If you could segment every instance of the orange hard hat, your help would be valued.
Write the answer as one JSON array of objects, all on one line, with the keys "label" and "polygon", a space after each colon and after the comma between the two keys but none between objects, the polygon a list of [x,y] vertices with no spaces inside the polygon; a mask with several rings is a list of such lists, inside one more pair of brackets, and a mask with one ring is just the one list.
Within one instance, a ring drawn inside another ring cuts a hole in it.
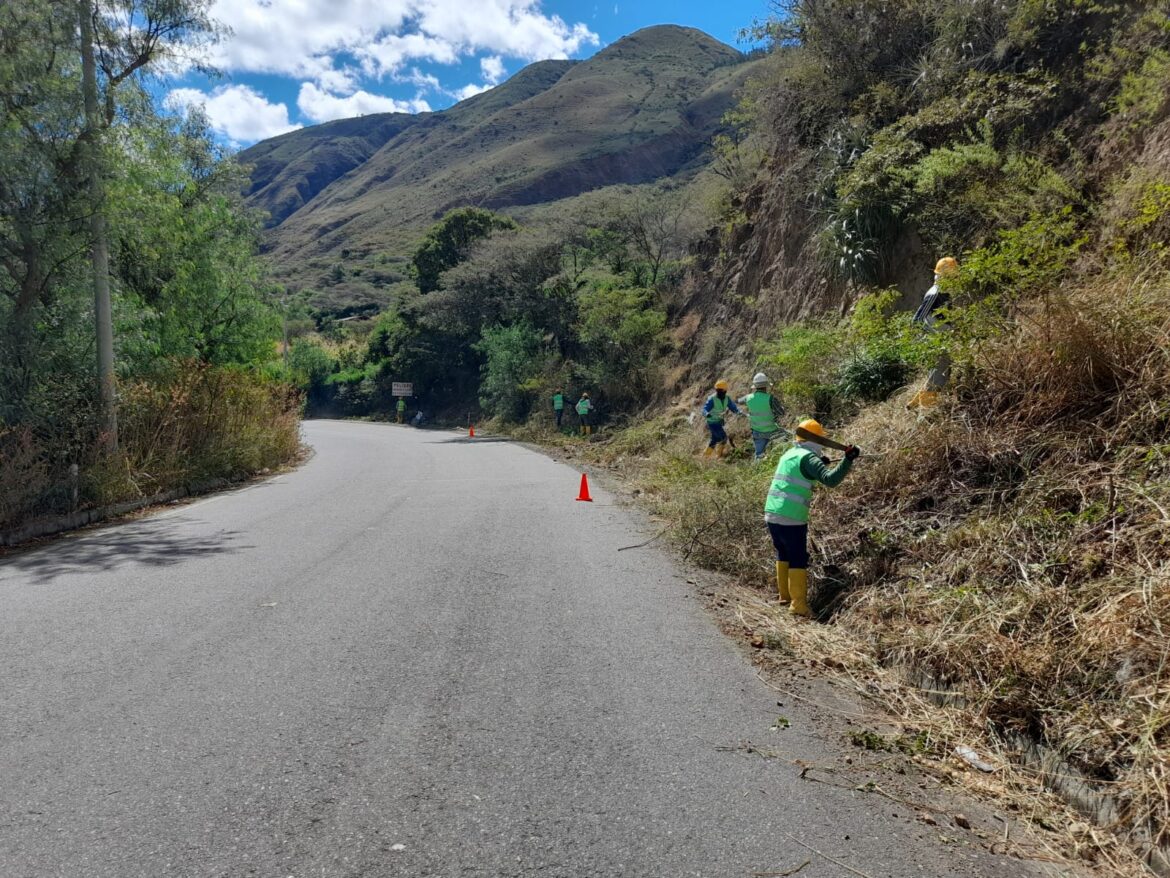
[{"label": "orange hard hat", "polygon": [[953,275],[959,271],[959,264],[955,258],[949,256],[939,259],[935,266],[934,273],[941,276]]},{"label": "orange hard hat", "polygon": [[725,391],[729,390],[729,383],[725,380],[721,379],[716,381],[714,387],[717,390],[721,390]]},{"label": "orange hard hat", "polygon": [[827,433],[821,424],[817,421],[813,419],[806,419],[799,424],[797,428],[821,437],[827,437]]}]

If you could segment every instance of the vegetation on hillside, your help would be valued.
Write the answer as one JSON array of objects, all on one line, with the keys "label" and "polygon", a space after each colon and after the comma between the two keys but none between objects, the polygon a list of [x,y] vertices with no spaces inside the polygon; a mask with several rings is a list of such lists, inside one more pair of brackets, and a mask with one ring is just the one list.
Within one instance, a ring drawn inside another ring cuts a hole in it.
[{"label": "vegetation on hillside", "polygon": [[525,68],[502,84],[439,112],[416,117],[385,114],[335,122],[287,134],[245,150],[239,160],[252,168],[249,204],[271,212],[276,223],[266,234],[278,280],[305,300],[319,318],[369,317],[386,308],[410,280],[409,260],[424,232],[453,208],[472,205],[507,214],[527,226],[543,226],[549,205],[561,206],[559,220],[570,217],[574,198],[602,187],[688,181],[710,162],[710,142],[753,64],[741,53],[693,29],[661,25],[629,35],[584,61],[542,61]]},{"label": "vegetation on hillside", "polygon": [[[138,497],[203,479],[243,474],[287,461],[297,448],[297,399],[275,373],[280,321],[267,301],[264,269],[256,257],[258,225],[240,203],[241,173],[214,143],[200,114],[179,118],[156,114],[139,78],[163,62],[195,51],[215,35],[203,2],[102,3],[92,17],[96,45],[99,113],[87,114],[83,100],[79,3],[14,0],[0,7],[0,503],[0,528],[36,514],[67,511],[79,505]],[[94,267],[95,215],[102,219],[108,246],[122,443],[114,452],[100,415],[95,370]]]},{"label": "vegetation on hillside", "polygon": [[394,305],[361,330],[303,336],[293,345],[291,361],[309,395],[310,410],[350,415],[390,412],[392,382],[411,379],[415,392],[411,409],[462,417],[467,403],[506,421],[523,421],[560,386],[573,398],[588,389],[603,412],[631,411],[642,406],[658,384],[658,364],[671,346],[666,331],[666,303],[680,276],[685,243],[692,230],[678,192],[629,190],[573,222],[532,229],[475,207],[452,211],[426,234],[411,259],[415,287],[400,292]]}]

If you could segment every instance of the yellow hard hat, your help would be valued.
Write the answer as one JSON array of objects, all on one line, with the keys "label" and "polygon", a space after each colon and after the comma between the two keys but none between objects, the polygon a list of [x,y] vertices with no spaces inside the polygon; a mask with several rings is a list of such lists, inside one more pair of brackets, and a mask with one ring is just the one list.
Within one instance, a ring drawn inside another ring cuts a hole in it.
[{"label": "yellow hard hat", "polygon": [[827,433],[819,422],[813,419],[806,419],[799,424],[797,428],[821,437],[827,437]]},{"label": "yellow hard hat", "polygon": [[959,270],[959,264],[955,258],[948,256],[939,259],[935,266],[934,273],[941,276],[951,275],[956,274]]},{"label": "yellow hard hat", "polygon": [[729,383],[725,380],[721,379],[716,382],[714,386],[716,390],[721,390],[725,391],[729,390]]}]

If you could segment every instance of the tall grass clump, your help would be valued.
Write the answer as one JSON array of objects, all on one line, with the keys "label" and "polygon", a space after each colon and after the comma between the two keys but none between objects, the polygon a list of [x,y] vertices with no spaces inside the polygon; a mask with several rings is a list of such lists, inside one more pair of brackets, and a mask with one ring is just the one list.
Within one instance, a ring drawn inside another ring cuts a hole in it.
[{"label": "tall grass clump", "polygon": [[120,386],[120,441],[117,453],[107,454],[91,426],[88,442],[80,435],[75,442],[80,451],[57,446],[28,428],[0,430],[0,527],[12,527],[37,516],[65,513],[81,508],[141,499],[176,488],[186,488],[217,479],[235,479],[286,464],[295,458],[299,449],[300,395],[288,385],[244,367],[214,366],[194,361],[166,361],[148,377],[141,377]]}]

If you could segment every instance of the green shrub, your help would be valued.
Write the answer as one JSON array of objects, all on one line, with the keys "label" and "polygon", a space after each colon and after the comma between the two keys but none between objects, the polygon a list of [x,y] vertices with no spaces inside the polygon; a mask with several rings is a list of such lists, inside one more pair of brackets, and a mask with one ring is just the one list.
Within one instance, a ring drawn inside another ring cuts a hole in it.
[{"label": "green shrub", "polygon": [[528,414],[544,360],[541,334],[526,323],[485,329],[475,349],[484,357],[479,394],[480,404],[491,414],[509,421],[521,421]]},{"label": "green shrub", "polygon": [[826,418],[832,413],[837,394],[835,379],[836,369],[846,349],[846,339],[840,327],[826,320],[786,326],[776,338],[759,343],[756,352],[758,365],[770,374],[789,410],[811,412],[815,417]]},{"label": "green shrub", "polygon": [[1034,296],[1051,290],[1070,267],[1088,238],[1080,232],[1078,220],[1069,206],[1055,213],[1034,216],[1018,227],[1000,232],[991,244],[966,254],[956,286],[958,291],[971,300],[999,294],[1009,298]]}]

